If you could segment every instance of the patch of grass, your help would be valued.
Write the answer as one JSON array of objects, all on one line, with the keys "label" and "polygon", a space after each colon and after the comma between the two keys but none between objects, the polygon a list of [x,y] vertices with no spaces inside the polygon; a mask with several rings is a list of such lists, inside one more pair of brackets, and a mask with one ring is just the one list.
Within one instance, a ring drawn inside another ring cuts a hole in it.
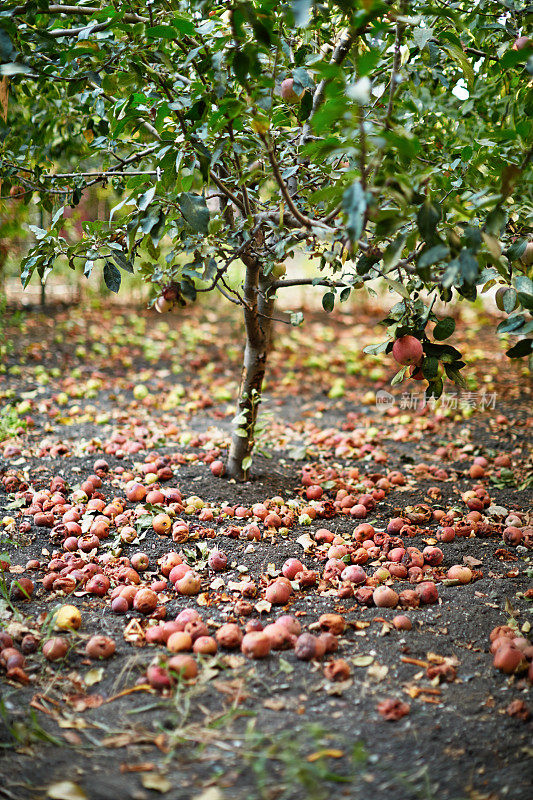
[{"label": "patch of grass", "polygon": [[21,428],[26,428],[26,422],[20,418],[15,407],[11,405],[4,405],[0,410],[0,441],[17,436],[17,431]]},{"label": "patch of grass", "polygon": [[326,800],[335,790],[335,785],[339,783],[352,783],[368,758],[363,745],[355,742],[350,751],[335,746],[334,736],[323,729],[320,725],[308,724],[298,729],[272,734],[255,730],[255,720],[251,720],[247,727],[241,754],[252,770],[259,796],[263,800],[269,800],[274,796],[280,799],[293,797],[299,791],[312,800]]},{"label": "patch of grass", "polygon": [[0,742],[0,747],[9,748],[16,746],[27,746],[33,743],[44,742],[57,746],[66,746],[65,741],[46,731],[38,722],[35,710],[31,709],[27,715],[22,719],[14,719],[10,714],[3,699],[0,697],[0,719],[3,722],[11,741],[5,742]]}]

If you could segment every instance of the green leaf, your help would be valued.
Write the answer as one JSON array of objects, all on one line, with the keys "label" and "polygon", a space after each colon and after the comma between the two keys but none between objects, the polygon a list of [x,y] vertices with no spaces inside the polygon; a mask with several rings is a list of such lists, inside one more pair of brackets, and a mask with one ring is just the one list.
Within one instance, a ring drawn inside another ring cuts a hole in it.
[{"label": "green leaf", "polygon": [[194,36],[196,32],[196,29],[193,23],[189,20],[183,17],[175,15],[173,18],[172,24],[179,32],[185,36]]},{"label": "green leaf", "polygon": [[497,205],[488,215],[485,222],[484,229],[485,231],[498,237],[501,235],[507,223],[508,217],[507,212]]},{"label": "green leaf", "polygon": [[533,310],[533,281],[525,276],[519,276],[515,282],[518,299],[523,307],[529,310]]},{"label": "green leaf", "polygon": [[111,291],[115,293],[119,291],[121,283],[121,274],[118,268],[110,261],[106,261],[104,266],[103,275],[106,286]]},{"label": "green leaf", "polygon": [[173,40],[177,38],[177,31],[174,27],[170,26],[162,25],[147,28],[145,34],[148,39],[162,39]]},{"label": "green leaf", "polygon": [[389,286],[396,292],[401,296],[406,299],[410,299],[410,294],[406,287],[399,281],[392,279],[385,275],[384,279]]},{"label": "green leaf", "polygon": [[422,27],[418,26],[413,29],[413,40],[420,50],[423,50],[426,45],[433,36],[433,29],[428,27]]},{"label": "green leaf", "polygon": [[384,353],[389,345],[393,343],[389,340],[385,342],[380,342],[380,344],[370,344],[363,348],[363,353],[368,353],[368,355],[375,356],[379,355],[379,353]]},{"label": "green leaf", "polygon": [[193,193],[187,192],[180,195],[178,201],[181,212],[187,222],[195,232],[207,234],[210,216],[210,214],[205,201],[205,197]]},{"label": "green leaf", "polygon": [[291,7],[296,27],[305,27],[309,24],[311,16],[311,9],[313,4],[313,0],[292,0]]},{"label": "green leaf", "polygon": [[410,367],[406,366],[400,369],[395,375],[390,382],[391,386],[397,385],[402,382],[409,373]]},{"label": "green leaf", "polygon": [[111,256],[118,266],[127,272],[133,275],[134,271],[133,266],[131,262],[126,258],[122,252],[113,252]]},{"label": "green leaf", "polygon": [[244,85],[251,65],[251,60],[248,52],[244,49],[239,49],[235,51],[233,59],[233,68],[236,77],[239,82]]},{"label": "green leaf", "polygon": [[394,241],[390,243],[384,252],[383,259],[384,266],[389,270],[399,262],[402,250],[405,243],[405,236],[402,235],[397,237]]},{"label": "green leaf", "polygon": [[439,244],[424,250],[418,260],[417,265],[420,268],[424,268],[437,263],[449,255],[449,250],[447,246],[442,244]]},{"label": "green leaf", "polygon": [[522,314],[517,314],[510,317],[499,324],[497,328],[497,332],[501,334],[506,333],[511,333],[520,330],[525,322],[527,318]]},{"label": "green leaf", "polygon": [[241,463],[242,470],[246,472],[250,467],[252,463],[252,457],[250,456],[246,456],[242,461],[242,465]]},{"label": "green leaf", "polygon": [[506,355],[510,358],[520,358],[525,356],[529,356],[533,351],[533,339],[523,339],[506,351]]},{"label": "green leaf", "polygon": [[423,239],[429,243],[433,242],[437,237],[436,227],[441,218],[442,214],[439,204],[433,204],[430,200],[426,200],[419,210],[417,216],[417,222],[418,228]]},{"label": "green leaf", "polygon": [[460,47],[450,43],[440,45],[442,48],[447,51],[460,67],[467,82],[471,87],[473,83],[475,75],[472,65],[465,54]]},{"label": "green leaf", "polygon": [[142,211],[146,210],[146,209],[150,204],[155,194],[156,188],[157,187],[153,186],[139,197],[137,204],[138,208]]},{"label": "green leaf", "polygon": [[425,356],[422,366],[422,372],[425,378],[431,381],[435,379],[438,374],[439,364],[439,360],[434,356]]},{"label": "green leaf", "polygon": [[427,388],[425,393],[426,399],[433,397],[437,399],[442,395],[443,389],[443,382],[442,378],[438,377],[437,378],[430,380]]},{"label": "green leaf", "polygon": [[455,384],[468,391],[468,384],[464,377],[461,374],[458,368],[452,363],[450,364],[444,364],[444,367],[447,377]]},{"label": "green leaf", "polygon": [[322,298],[322,305],[325,311],[329,312],[333,311],[335,299],[335,294],[332,292],[326,292]]},{"label": "green leaf", "polygon": [[343,193],[342,206],[348,218],[347,227],[347,231],[352,241],[357,241],[362,233],[364,218],[368,202],[367,194],[363,189],[360,181],[356,181]]},{"label": "green leaf", "polygon": [[479,266],[477,261],[469,249],[464,248],[459,255],[459,259],[460,273],[464,281],[468,284],[474,284],[479,272]]},{"label": "green leaf", "polygon": [[506,257],[510,262],[512,261],[521,259],[526,249],[528,240],[525,238],[521,238],[523,239],[518,239],[509,246],[505,252]]},{"label": "green leaf", "polygon": [[435,326],[433,332],[434,338],[440,341],[445,339],[452,335],[455,329],[456,325],[455,321],[452,317],[449,317],[439,320]]}]

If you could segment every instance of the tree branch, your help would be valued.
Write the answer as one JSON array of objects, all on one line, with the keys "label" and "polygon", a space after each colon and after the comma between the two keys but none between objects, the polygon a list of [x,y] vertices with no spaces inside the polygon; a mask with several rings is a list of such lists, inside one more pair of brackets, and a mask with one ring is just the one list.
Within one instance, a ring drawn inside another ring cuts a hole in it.
[{"label": "tree branch", "polygon": [[[330,80],[324,78],[317,86],[314,93],[312,108],[309,117],[304,124],[300,140],[300,147],[310,142],[311,120],[325,99],[325,89]],[[330,63],[340,65],[348,54],[359,30],[352,32],[345,32],[341,37],[331,56]]]},{"label": "tree branch", "polygon": [[389,129],[392,111],[394,95],[397,87],[397,77],[401,62],[401,43],[405,27],[405,23],[398,21],[396,25],[396,31],[394,49],[394,55],[393,64],[390,82],[389,97],[387,110],[385,118],[385,129]]},{"label": "tree branch", "polygon": [[319,286],[324,286],[334,288],[345,288],[351,284],[341,281],[336,281],[325,279],[302,278],[300,279],[290,279],[273,281],[268,288],[275,290],[286,287],[304,286],[308,285]]},{"label": "tree branch", "polygon": [[[45,10],[37,10],[39,14],[53,15],[60,14],[79,16],[91,16],[104,10],[103,8],[94,6],[81,6],[77,5],[73,6],[58,4],[52,4]],[[131,23],[149,23],[149,18],[132,13],[126,13],[120,21]],[[27,3],[13,8],[13,16],[22,16],[31,4]]]},{"label": "tree branch", "polygon": [[314,221],[300,212],[294,202],[282,177],[271,143],[264,134],[259,134],[266,148],[268,157],[277,183],[280,188],[283,197],[293,217],[303,226],[310,228],[316,225]]}]

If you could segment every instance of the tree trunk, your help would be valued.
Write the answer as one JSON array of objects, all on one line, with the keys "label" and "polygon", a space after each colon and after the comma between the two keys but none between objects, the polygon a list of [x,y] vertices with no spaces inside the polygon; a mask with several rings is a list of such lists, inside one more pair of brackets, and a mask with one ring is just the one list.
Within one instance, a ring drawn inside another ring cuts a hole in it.
[{"label": "tree trunk", "polygon": [[236,417],[228,459],[227,470],[228,476],[240,481],[247,479],[251,462],[251,456],[255,442],[254,433],[262,391],[262,387],[271,339],[272,317],[274,306],[274,299],[267,299],[266,295],[270,282],[262,276],[259,263],[255,259],[246,264],[246,274],[244,286],[244,297],[246,304],[244,311],[246,338],[241,383]]}]

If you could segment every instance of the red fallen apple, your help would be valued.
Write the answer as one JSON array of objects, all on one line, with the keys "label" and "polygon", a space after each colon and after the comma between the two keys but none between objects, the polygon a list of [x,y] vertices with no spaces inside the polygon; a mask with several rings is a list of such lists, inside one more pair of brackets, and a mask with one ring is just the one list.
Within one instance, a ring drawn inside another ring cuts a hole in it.
[{"label": "red fallen apple", "polygon": [[403,614],[398,614],[392,619],[392,623],[397,631],[410,631],[413,626],[413,624],[410,619]]},{"label": "red fallen apple", "polygon": [[324,674],[327,680],[332,681],[347,681],[351,674],[351,669],[348,663],[343,659],[336,659],[324,665]]},{"label": "red fallen apple", "polygon": [[270,638],[262,631],[251,631],[244,636],[241,645],[241,650],[245,656],[253,658],[263,658],[269,655],[271,648]]},{"label": "red fallen apple", "polygon": [[86,653],[88,657],[96,659],[106,659],[111,657],[115,653],[116,647],[114,640],[109,637],[102,635],[94,635],[88,640],[86,647]]},{"label": "red fallen apple", "polygon": [[134,569],[138,572],[142,572],[146,570],[149,565],[149,557],[146,553],[140,552],[136,552],[131,557],[131,564]]},{"label": "red fallen apple", "polygon": [[340,576],[343,581],[348,581],[357,585],[364,584],[367,578],[367,573],[363,570],[361,566],[353,564],[355,565],[348,565],[343,571]]},{"label": "red fallen apple", "polygon": [[178,593],[183,595],[190,596],[198,594],[201,588],[201,578],[199,574],[192,570],[189,570],[184,576],[175,583],[175,588]]},{"label": "red fallen apple", "polygon": [[29,600],[33,594],[34,588],[33,582],[29,578],[21,577],[12,582],[10,592],[12,598],[16,600]]},{"label": "red fallen apple", "polygon": [[309,661],[324,654],[325,650],[325,644],[323,641],[322,646],[319,645],[317,636],[307,633],[303,633],[298,638],[295,645],[295,655],[300,660]]},{"label": "red fallen apple", "polygon": [[394,343],[392,352],[395,360],[401,365],[414,365],[419,363],[423,356],[423,348],[420,340],[415,337],[410,335],[406,335],[397,339]]},{"label": "red fallen apple", "polygon": [[301,625],[295,617],[291,615],[286,614],[280,616],[276,621],[276,623],[283,626],[292,634],[299,636],[301,632]]},{"label": "red fallen apple", "polygon": [[142,484],[135,482],[133,482],[126,487],[126,495],[127,499],[131,502],[140,502],[144,500],[147,494],[147,488]]},{"label": "red fallen apple", "polygon": [[237,623],[226,623],[219,628],[216,634],[216,640],[221,647],[228,649],[236,649],[240,647],[243,639],[243,634]]},{"label": "red fallen apple", "polygon": [[510,674],[516,671],[523,661],[523,656],[520,650],[510,644],[499,647],[494,656],[494,666],[499,670],[507,674]]},{"label": "red fallen apple", "polygon": [[138,611],[143,614],[150,614],[155,610],[158,600],[155,592],[148,588],[142,588],[136,592],[133,603],[134,610]]},{"label": "red fallen apple", "polygon": [[115,597],[111,602],[111,608],[114,613],[121,614],[126,614],[129,608],[129,604],[126,598],[119,596]]},{"label": "red fallen apple", "polygon": [[194,641],[193,646],[193,651],[198,654],[207,655],[215,655],[218,649],[217,644],[214,638],[210,636],[200,636]]},{"label": "red fallen apple", "polygon": [[297,574],[305,569],[304,564],[296,558],[290,558],[282,565],[282,572],[283,576],[290,580],[294,580]]},{"label": "red fallen apple", "polygon": [[341,615],[333,613],[325,613],[320,616],[318,623],[322,631],[329,632],[335,635],[341,635],[346,630],[346,623],[344,619]]},{"label": "red fallen apple", "polygon": [[155,516],[152,521],[152,526],[155,532],[161,535],[165,535],[168,534],[172,526],[172,521],[170,517],[166,514],[162,513]]},{"label": "red fallen apple", "polygon": [[267,601],[275,605],[283,605],[287,603],[292,592],[292,588],[288,580],[277,579],[266,588],[265,597]]},{"label": "red fallen apple", "polygon": [[176,584],[176,582],[184,577],[190,570],[190,566],[185,563],[180,564],[172,568],[168,577],[171,583]]},{"label": "red fallen apple", "polygon": [[197,621],[202,621],[202,617],[196,609],[192,608],[185,608],[178,614],[176,618],[176,622],[183,626],[181,629],[184,630],[186,625],[190,622]]},{"label": "red fallen apple", "polygon": [[146,675],[147,675],[147,681],[151,687],[159,691],[172,688],[174,681],[165,668],[157,665],[153,665],[148,667]]},{"label": "red fallen apple", "polygon": [[422,554],[423,554],[425,563],[431,566],[438,566],[443,561],[444,555],[441,549],[436,547],[428,546],[423,549]]},{"label": "red fallen apple", "polygon": [[186,680],[191,680],[198,676],[198,667],[193,657],[185,654],[178,654],[168,659],[167,666],[170,671],[177,674],[179,678]]},{"label": "red fallen apple", "polygon": [[378,586],[373,593],[373,600],[376,607],[393,608],[399,603],[399,596],[393,589],[387,586]]},{"label": "red fallen apple", "polygon": [[158,563],[160,567],[162,573],[164,577],[169,577],[171,572],[174,567],[178,565],[183,563],[183,558],[177,553],[172,551],[165,554],[159,559]]},{"label": "red fallen apple", "polygon": [[423,581],[417,585],[415,590],[419,597],[422,604],[432,604],[438,602],[438,590],[435,584],[431,581]]},{"label": "red fallen apple", "polygon": [[212,474],[216,477],[222,477],[225,473],[225,467],[224,463],[220,460],[216,460],[211,463],[210,467]]},{"label": "red fallen apple", "polygon": [[216,549],[211,551],[208,558],[208,566],[216,572],[220,572],[225,570],[227,566],[228,558],[225,552],[221,550]]},{"label": "red fallen apple", "polygon": [[62,637],[55,637],[50,639],[44,643],[42,650],[44,657],[49,661],[55,661],[64,658],[68,651],[69,645],[67,640]]},{"label": "red fallen apple", "polygon": [[462,584],[467,584],[471,582],[472,578],[472,572],[468,566],[462,565],[454,565],[448,569],[447,574],[447,578],[451,580],[456,580]]},{"label": "red fallen apple", "polygon": [[176,653],[184,651],[191,651],[193,643],[190,633],[183,631],[176,631],[170,635],[166,643],[167,647],[171,652]]},{"label": "red fallen apple", "polygon": [[147,644],[165,644],[167,640],[164,630],[162,625],[157,624],[151,626],[146,629],[145,634],[145,640]]}]

